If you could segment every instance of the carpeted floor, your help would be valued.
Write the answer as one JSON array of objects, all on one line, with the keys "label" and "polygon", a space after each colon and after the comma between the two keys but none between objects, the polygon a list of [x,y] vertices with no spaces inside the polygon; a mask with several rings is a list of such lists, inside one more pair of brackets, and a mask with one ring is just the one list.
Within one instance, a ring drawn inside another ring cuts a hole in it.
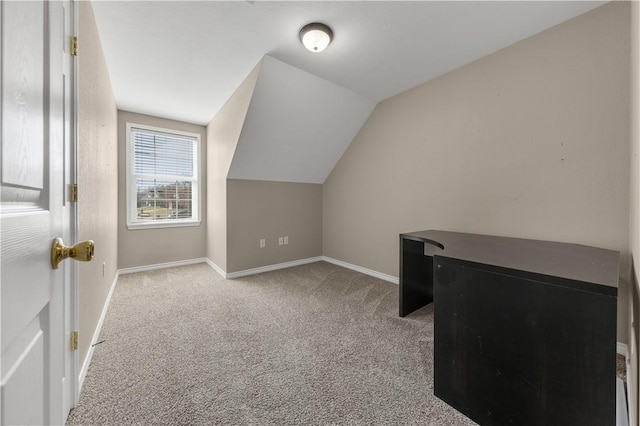
[{"label": "carpeted floor", "polygon": [[206,264],[165,269],[121,276],[113,296],[105,322],[82,391],[80,402],[68,418],[68,425],[128,425],[132,424],[193,425],[201,424],[250,425],[368,424],[471,425],[475,423],[433,396],[433,311],[430,305],[405,318],[398,318],[398,289],[396,285],[327,263],[320,262],[233,280],[224,280]]}]

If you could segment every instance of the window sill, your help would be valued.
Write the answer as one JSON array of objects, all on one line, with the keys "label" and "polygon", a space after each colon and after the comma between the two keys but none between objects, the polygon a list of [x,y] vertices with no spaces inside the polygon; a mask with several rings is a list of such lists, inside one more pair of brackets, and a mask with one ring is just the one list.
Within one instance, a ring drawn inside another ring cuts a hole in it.
[{"label": "window sill", "polygon": [[165,228],[193,227],[201,226],[201,221],[186,221],[173,220],[169,221],[165,221],[154,223],[155,222],[143,223],[128,223],[127,226],[128,230],[158,229]]}]

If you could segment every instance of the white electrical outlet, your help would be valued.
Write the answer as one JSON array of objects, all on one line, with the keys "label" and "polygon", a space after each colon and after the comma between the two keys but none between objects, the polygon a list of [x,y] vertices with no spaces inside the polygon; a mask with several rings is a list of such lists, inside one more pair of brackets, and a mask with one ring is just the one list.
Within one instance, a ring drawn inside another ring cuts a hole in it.
[{"label": "white electrical outlet", "polygon": [[259,243],[260,247],[261,248],[265,248],[266,246],[266,240],[264,239],[260,239]]},{"label": "white electrical outlet", "polygon": [[283,237],[279,237],[278,241],[279,245],[283,245],[284,244]]},{"label": "white electrical outlet", "polygon": [[288,245],[289,243],[289,238],[290,237],[286,236],[284,238],[284,245]]}]

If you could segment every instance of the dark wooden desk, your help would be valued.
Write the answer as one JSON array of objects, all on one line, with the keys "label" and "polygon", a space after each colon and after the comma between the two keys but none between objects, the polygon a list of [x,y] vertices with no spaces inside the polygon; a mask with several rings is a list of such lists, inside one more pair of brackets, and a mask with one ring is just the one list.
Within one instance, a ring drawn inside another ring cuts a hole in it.
[{"label": "dark wooden desk", "polygon": [[618,252],[580,245],[439,231],[420,231],[400,235],[400,316],[404,316],[434,300],[434,394],[480,424],[493,425],[513,424],[522,425],[606,425],[615,423],[615,379]]}]

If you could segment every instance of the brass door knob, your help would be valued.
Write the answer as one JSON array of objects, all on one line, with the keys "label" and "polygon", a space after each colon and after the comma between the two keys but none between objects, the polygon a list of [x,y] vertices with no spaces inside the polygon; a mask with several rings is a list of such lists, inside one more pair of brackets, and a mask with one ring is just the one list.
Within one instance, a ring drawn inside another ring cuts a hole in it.
[{"label": "brass door knob", "polygon": [[51,251],[51,262],[53,269],[58,269],[60,264],[64,259],[69,258],[81,261],[91,261],[94,255],[94,242],[91,240],[84,241],[70,247],[65,246],[61,238],[54,238]]}]

